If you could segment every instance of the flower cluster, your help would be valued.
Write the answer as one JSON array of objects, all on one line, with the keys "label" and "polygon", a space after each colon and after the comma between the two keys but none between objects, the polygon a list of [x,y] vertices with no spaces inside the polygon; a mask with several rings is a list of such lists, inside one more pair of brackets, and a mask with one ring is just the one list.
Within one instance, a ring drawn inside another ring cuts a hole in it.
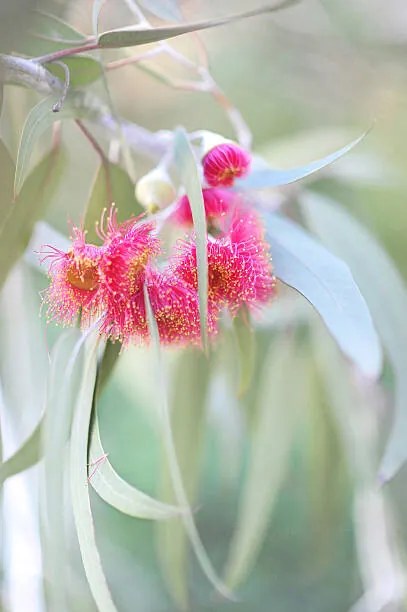
[{"label": "flower cluster", "polygon": [[[200,327],[196,246],[192,229],[192,214],[188,198],[185,194],[174,205],[169,220],[181,227],[188,227],[188,235],[176,244],[164,267],[158,265],[157,258],[161,251],[161,243],[153,222],[141,217],[119,224],[114,206],[98,227],[101,247],[86,242],[86,232],[78,228],[73,228],[71,249],[65,253],[52,246],[43,247],[43,260],[49,262],[50,285],[45,294],[49,317],[63,324],[74,324],[79,317],[82,326],[87,327],[96,321],[105,337],[125,343],[148,340],[148,329],[144,299],[144,285],[147,290],[162,342],[166,344],[200,344]],[[275,286],[268,246],[264,239],[263,227],[257,213],[246,205],[238,193],[229,189],[233,184],[235,177],[244,176],[248,171],[251,157],[244,151],[233,144],[222,144],[210,150],[202,160],[204,177],[203,196],[208,227],[207,251],[208,269],[208,335],[216,335],[221,310],[228,309],[233,317],[243,305],[252,310],[268,302],[274,294]]]}]

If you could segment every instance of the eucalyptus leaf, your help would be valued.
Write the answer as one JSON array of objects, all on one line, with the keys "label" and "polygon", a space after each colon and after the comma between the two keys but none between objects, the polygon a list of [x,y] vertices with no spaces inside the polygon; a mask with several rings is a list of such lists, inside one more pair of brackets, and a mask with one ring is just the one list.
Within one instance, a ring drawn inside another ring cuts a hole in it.
[{"label": "eucalyptus leaf", "polygon": [[262,367],[256,410],[250,433],[250,451],[246,478],[243,485],[239,505],[238,516],[225,571],[225,582],[233,588],[243,581],[253,566],[260,550],[277,496],[287,470],[293,437],[304,402],[308,401],[306,389],[307,378],[305,355],[301,354],[293,339],[282,333],[271,345]]},{"label": "eucalyptus leaf", "polygon": [[96,353],[98,338],[96,334],[89,339],[85,348],[85,354],[82,379],[75,407],[70,444],[70,476],[72,503],[75,523],[81,555],[88,582],[99,612],[117,612],[114,604],[105,578],[97,545],[87,483],[88,475],[88,435],[96,380],[97,364],[97,357]]},{"label": "eucalyptus leaf", "polygon": [[[206,412],[206,395],[209,373],[209,364],[204,354],[200,350],[184,348],[179,356],[175,365],[175,370],[172,377],[172,388],[170,408],[174,440],[178,461],[189,502],[193,504],[197,494],[201,464]],[[188,590],[187,586],[188,566],[188,542],[181,518],[175,521],[156,524],[158,551],[162,569],[168,588],[179,607],[188,610]],[[162,458],[160,497],[176,502],[165,453]]]},{"label": "eucalyptus leaf", "polygon": [[163,444],[167,459],[170,476],[177,504],[184,509],[183,518],[184,526],[199,564],[202,570],[209,581],[224,597],[231,598],[231,593],[225,584],[221,581],[213,567],[201,540],[195,523],[185,488],[176,450],[167,397],[167,383],[160,343],[158,327],[153,313],[146,286],[144,286],[144,296],[148,327],[154,352],[155,370],[157,378],[156,387],[158,394],[157,401],[162,432]]},{"label": "eucalyptus leaf", "polygon": [[340,256],[347,262],[366,299],[374,321],[394,370],[395,380],[395,415],[392,429],[380,470],[381,479],[386,480],[392,478],[407,459],[407,449],[405,441],[407,434],[407,329],[405,319],[407,308],[407,288],[394,263],[379,242],[356,220],[340,206],[329,198],[309,192],[301,197],[301,204],[309,226],[332,251]]},{"label": "eucalyptus leaf", "polygon": [[[370,609],[378,610],[403,608],[405,597],[405,571],[404,564],[405,552],[402,545],[396,535],[396,527],[393,523],[392,512],[383,489],[377,486],[376,469],[379,437],[377,425],[378,409],[377,394],[369,392],[364,385],[357,385],[350,375],[349,369],[324,329],[315,326],[312,333],[313,346],[319,371],[342,438],[355,488],[353,496],[353,514],[356,550],[358,554],[360,572],[364,587],[364,594],[351,611]],[[394,585],[389,589],[388,584]]]},{"label": "eucalyptus leaf", "polygon": [[175,133],[174,146],[174,159],[180,176],[181,182],[184,187],[189,200],[193,219],[193,223],[195,234],[197,260],[199,305],[202,345],[206,350],[207,344],[208,276],[207,253],[207,241],[206,218],[201,183],[197,163],[186,133],[182,128],[178,128]]},{"label": "eucalyptus leaf", "polygon": [[15,50],[22,54],[30,56],[38,56],[60,50],[61,49],[78,45],[86,41],[86,36],[58,17],[42,11],[32,11],[30,17],[30,27],[28,32],[16,42]]},{"label": "eucalyptus leaf", "polygon": [[[78,56],[66,57],[63,61],[69,70],[70,78],[70,87],[75,88],[87,85],[99,79],[102,75],[102,68],[100,63],[92,57],[85,55]],[[58,64],[54,63],[46,64],[47,69],[62,81],[65,79],[65,74],[63,68]]]},{"label": "eucalyptus leaf", "polygon": [[380,343],[365,301],[357,286],[347,265],[328,251],[300,226],[278,214],[268,213],[267,218],[267,231],[273,257],[275,274],[281,281],[297,290],[311,303],[322,319],[341,349],[361,370],[368,377],[375,378],[380,374],[382,365],[382,355]]},{"label": "eucalyptus leaf", "polygon": [[20,192],[27,174],[31,157],[35,144],[44,131],[57,121],[67,118],[73,118],[80,115],[80,111],[75,106],[70,104],[69,97],[65,100],[64,106],[60,112],[53,112],[52,108],[59,100],[58,96],[51,96],[40,101],[29,113],[24,124],[20,140],[17,157],[14,185],[14,193],[16,198]]},{"label": "eucalyptus leaf", "polygon": [[254,374],[256,355],[256,340],[254,332],[251,326],[250,315],[247,310],[242,310],[233,320],[233,327],[238,351],[237,353],[239,361],[239,379],[238,396],[243,396],[249,388]]},{"label": "eucalyptus leaf", "polygon": [[15,171],[14,163],[6,146],[1,139],[0,142],[0,182],[1,186],[0,199],[0,236],[13,204],[13,179]]},{"label": "eucalyptus leaf", "polygon": [[124,220],[133,216],[137,216],[144,212],[134,195],[134,185],[126,171],[116,164],[110,163],[101,165],[98,170],[92,187],[90,196],[85,213],[85,226],[88,232],[88,238],[91,242],[97,240],[97,236],[94,225],[100,221],[103,211],[109,208],[114,203],[119,216]]},{"label": "eucalyptus leaf", "polygon": [[48,581],[47,592],[50,608],[65,611],[68,607],[66,585],[64,579],[64,569],[66,562],[68,547],[65,535],[64,504],[64,492],[66,459],[65,450],[72,422],[72,403],[79,376],[79,360],[83,339],[78,329],[69,329],[62,333],[53,347],[50,357],[50,366],[48,376],[45,414],[42,433],[42,442],[44,458],[45,507],[44,536],[44,566]]},{"label": "eucalyptus leaf", "polygon": [[128,483],[117,474],[108,459],[101,442],[97,416],[92,428],[89,456],[89,480],[92,486],[101,498],[107,503],[124,514],[138,518],[154,520],[164,520],[178,515],[182,512],[180,508],[161,502],[144,493]]},{"label": "eucalyptus leaf", "polygon": [[274,4],[231,16],[187,24],[183,24],[172,26],[147,29],[133,26],[132,27],[115,29],[100,34],[98,41],[100,47],[105,48],[117,48],[141,45],[171,38],[188,33],[216,27],[258,15],[274,12],[288,7],[296,3],[298,0],[284,0]]},{"label": "eucalyptus leaf", "polygon": [[3,219],[0,223],[0,286],[3,284],[10,270],[19,257],[23,255],[30,241],[36,221],[43,215],[53,196],[59,180],[60,180],[64,163],[64,153],[59,148],[50,152],[31,172],[15,202],[9,204],[7,213],[5,212]]},{"label": "eucalyptus leaf", "polygon": [[236,180],[235,185],[236,189],[242,190],[251,189],[259,189],[282,186],[301,180],[328,166],[340,158],[347,153],[363,140],[367,133],[367,131],[359,137],[340,149],[322,158],[303,166],[285,170],[274,169],[269,167],[265,162],[261,163],[259,168],[253,170],[247,177]]},{"label": "eucalyptus leaf", "polygon": [[107,340],[104,351],[102,360],[98,369],[96,393],[96,397],[100,395],[111,376],[118,360],[122,347],[121,342],[112,342],[111,340]]},{"label": "eucalyptus leaf", "polygon": [[43,416],[35,427],[32,432],[16,451],[6,460],[0,464],[0,486],[6,479],[22,472],[32,467],[41,459],[42,453],[42,446],[41,444],[42,436]]},{"label": "eucalyptus leaf", "polygon": [[156,16],[164,20],[173,21],[179,21],[183,18],[180,10],[178,4],[177,0],[140,0],[140,4],[151,13]]}]

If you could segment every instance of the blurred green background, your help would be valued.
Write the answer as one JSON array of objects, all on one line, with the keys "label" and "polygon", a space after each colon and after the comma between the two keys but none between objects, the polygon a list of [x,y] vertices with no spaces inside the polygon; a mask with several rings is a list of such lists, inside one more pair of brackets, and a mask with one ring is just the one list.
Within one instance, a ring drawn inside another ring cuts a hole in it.
[{"label": "blurred green background", "polygon": [[[210,588],[175,521],[165,526],[124,516],[108,506],[92,491],[97,539],[110,586],[119,612],[189,610],[342,612],[351,609],[370,583],[385,588],[392,570],[405,555],[407,497],[405,468],[385,489],[384,520],[392,535],[387,553],[377,535],[377,499],[364,511],[357,504],[361,492],[358,466],[367,461],[371,489],[391,416],[391,373],[386,371],[383,388],[357,389],[347,415],[351,433],[337,423],[331,395],[324,384],[313,337],[323,332],[306,308],[306,323],[282,322],[276,302],[275,326],[256,328],[255,374],[248,392],[237,398],[238,363],[232,338],[226,332],[207,365],[202,366],[199,355],[168,354],[173,402],[174,429],[187,482],[194,493],[195,520],[207,550],[217,569],[224,567],[244,496],[253,454],[260,443],[263,453],[252,498],[253,513],[263,492],[270,487],[268,509],[256,551],[236,591],[237,601],[225,601]],[[262,16],[199,34],[207,53],[210,72],[252,129],[254,149],[277,167],[292,167],[325,155],[372,127],[357,149],[309,182],[311,188],[335,198],[378,237],[395,261],[402,275],[407,278],[407,214],[405,206],[407,144],[405,54],[407,48],[406,9],[404,0],[319,0],[306,0],[276,15]],[[151,359],[147,351],[131,348],[122,354],[99,404],[102,440],[111,462],[122,477],[152,496],[168,495],[168,485],[154,405]],[[44,395],[47,351],[59,331],[39,317],[40,299],[38,292],[46,287],[46,278],[22,263],[13,271],[1,297],[1,365],[3,401],[16,433],[8,451],[28,434],[40,414]],[[225,113],[207,93],[171,89],[134,65],[107,74],[116,113],[153,131],[184,125],[189,131],[206,129],[235,137]],[[97,156],[72,121],[65,121],[61,130],[66,159],[63,177],[44,220],[66,235],[68,219],[78,223],[84,212],[98,164]],[[15,157],[25,116],[40,96],[9,85],[5,90],[0,132]],[[67,527],[72,543],[65,579],[69,589],[69,610],[85,612],[95,609],[82,572],[67,501]],[[243,0],[179,0],[186,22],[252,9],[262,3]],[[91,0],[74,0],[44,6],[84,33],[91,34]],[[126,3],[107,1],[100,15],[99,30],[131,24],[132,18]],[[261,434],[261,408],[266,400],[265,381],[277,382],[281,408]],[[404,596],[380,604],[380,597],[372,596],[353,610],[404,610]],[[171,41],[171,46],[195,59],[204,53],[194,34]],[[148,65],[178,77],[176,65],[159,57]],[[352,387],[351,376],[338,355],[338,385]],[[151,167],[141,150],[134,163],[138,177]],[[284,306],[298,303],[292,293],[280,290]],[[50,139],[44,136],[32,161],[39,159]],[[295,198],[298,186],[281,189],[283,198]],[[22,30],[5,50],[18,52]],[[123,52],[105,51],[104,62],[123,57]],[[109,149],[103,129],[92,128],[93,133]],[[275,359],[285,359],[275,371],[269,370],[273,350]],[[261,200],[273,206],[277,194],[267,192]],[[91,87],[105,100],[107,95],[99,81]],[[297,411],[298,399],[288,397],[292,387],[303,395]],[[21,612],[12,606],[5,587],[4,609]],[[207,366],[212,372],[208,389],[203,380]],[[24,589],[28,578],[22,566],[20,579]],[[301,391],[301,376],[308,380],[306,391]],[[29,497],[34,512],[38,492]],[[285,439],[289,450],[279,448]],[[33,574],[40,580],[40,566]],[[44,609],[38,601],[32,609]]]}]

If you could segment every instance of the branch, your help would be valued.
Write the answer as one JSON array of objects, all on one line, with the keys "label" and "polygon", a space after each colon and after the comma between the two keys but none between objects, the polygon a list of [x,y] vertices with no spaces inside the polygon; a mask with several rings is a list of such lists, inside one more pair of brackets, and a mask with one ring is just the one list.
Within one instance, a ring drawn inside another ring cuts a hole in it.
[{"label": "branch", "polygon": [[23,58],[0,54],[0,81],[7,84],[13,84],[27,87],[33,89],[39,93],[47,95],[54,94],[61,94],[64,87],[62,82],[50,72],[39,64],[27,59]]},{"label": "branch", "polygon": [[[70,99],[74,106],[84,111],[88,120],[104,128],[112,136],[117,136],[121,127],[129,146],[137,152],[141,152],[155,161],[159,161],[167,151],[172,142],[171,132],[161,131],[154,133],[136,124],[113,117],[108,108],[98,97],[90,93],[72,90],[70,94]],[[44,95],[56,94],[62,96],[64,89],[64,83],[45,68],[35,61],[29,59],[0,54],[0,83],[17,85],[26,87]]]}]

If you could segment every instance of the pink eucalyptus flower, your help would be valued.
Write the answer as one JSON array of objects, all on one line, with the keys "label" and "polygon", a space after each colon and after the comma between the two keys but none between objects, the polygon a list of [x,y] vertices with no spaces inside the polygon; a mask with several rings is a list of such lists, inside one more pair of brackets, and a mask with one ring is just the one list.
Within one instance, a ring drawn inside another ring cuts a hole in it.
[{"label": "pink eucalyptus flower", "polygon": [[[228,232],[215,239],[209,239],[207,245],[208,269],[208,303],[211,308],[221,308],[227,306],[233,315],[244,304],[253,309],[267,302],[273,295],[275,291],[275,280],[273,276],[268,244],[263,240],[261,224],[255,212],[237,209]],[[193,241],[181,243],[172,263],[174,273],[197,290],[198,285],[197,276],[197,268],[196,247]]]},{"label": "pink eucalyptus flower", "polygon": [[213,187],[223,186],[228,187],[233,185],[235,178],[244,176],[248,173],[251,160],[250,155],[237,145],[225,143],[214,147],[208,151],[202,160],[204,176],[208,184]]},{"label": "pink eucalyptus flower", "polygon": [[[205,212],[208,224],[212,224],[218,219],[227,215],[233,208],[237,199],[237,195],[231,191],[219,188],[204,188],[202,191],[204,202]],[[183,195],[178,201],[175,209],[170,218],[176,223],[183,225],[192,225],[193,221],[190,203],[187,195]]]},{"label": "pink eucalyptus flower", "polygon": [[[153,223],[145,222],[140,223],[136,220],[123,226],[117,226],[106,242],[103,254],[100,263],[100,273],[102,281],[102,289],[105,298],[106,308],[101,328],[103,332],[114,339],[124,340],[129,338],[134,332],[134,328],[137,324],[135,308],[137,294],[143,295],[143,285],[145,278],[145,269],[150,260],[159,254],[160,244],[158,237],[153,233],[154,227]],[[138,325],[143,326],[142,319]]]},{"label": "pink eucalyptus flower", "polygon": [[74,226],[72,246],[68,252],[61,251],[47,244],[42,250],[42,262],[46,261],[50,262],[48,273],[51,279],[51,283],[44,295],[44,301],[48,306],[48,316],[63,324],[73,324],[79,314],[81,318],[81,325],[85,327],[90,323],[92,318],[100,312],[103,306],[103,295],[101,291],[101,282],[99,266],[103,251],[101,247],[86,243],[84,231]]},{"label": "pink eucalyptus flower", "polygon": [[[167,269],[162,272],[151,270],[147,279],[147,286],[153,312],[156,319],[161,342],[165,344],[191,344],[200,345],[200,323],[198,297],[196,290],[190,285],[186,283],[179,277],[171,273],[171,269]],[[208,321],[208,333],[213,336],[216,326],[216,318],[209,312]]]}]

